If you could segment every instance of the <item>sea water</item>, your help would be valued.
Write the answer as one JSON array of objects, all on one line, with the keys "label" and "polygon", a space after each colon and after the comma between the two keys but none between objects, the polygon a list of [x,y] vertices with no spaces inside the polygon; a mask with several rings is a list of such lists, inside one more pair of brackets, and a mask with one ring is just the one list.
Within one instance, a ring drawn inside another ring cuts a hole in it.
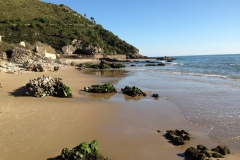
[{"label": "sea water", "polygon": [[[160,97],[171,102],[180,107],[183,115],[184,119],[194,124],[204,126],[209,128],[209,137],[214,140],[219,142],[224,143],[233,148],[240,149],[240,97],[239,99],[240,91],[240,54],[234,55],[216,55],[194,56],[184,56],[174,57],[177,58],[173,62],[158,61],[167,64],[164,66],[147,66],[145,61],[126,63],[126,68],[129,76],[121,80],[117,85],[119,88],[122,83],[121,81],[128,81],[129,85],[134,85],[144,90],[159,94]],[[137,66],[130,66],[134,64]],[[159,62],[154,60],[152,61]]]}]

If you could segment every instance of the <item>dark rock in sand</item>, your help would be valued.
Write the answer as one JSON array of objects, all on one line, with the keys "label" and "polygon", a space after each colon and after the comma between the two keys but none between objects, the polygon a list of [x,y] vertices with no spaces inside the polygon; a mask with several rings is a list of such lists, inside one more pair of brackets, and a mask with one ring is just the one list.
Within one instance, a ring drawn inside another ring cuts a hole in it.
[{"label": "dark rock in sand", "polygon": [[230,151],[228,147],[226,146],[221,145],[216,147],[211,150],[207,149],[208,148],[202,145],[198,145],[197,148],[193,148],[193,147],[188,148],[185,152],[185,157],[188,158],[192,159],[193,160],[205,160],[207,156],[208,157],[211,158],[211,157],[216,158],[224,158],[225,155],[230,154]]},{"label": "dark rock in sand", "polygon": [[189,140],[191,139],[190,134],[187,132],[183,130],[179,131],[181,130],[168,130],[166,134],[166,138],[170,140],[174,145],[182,145],[186,142],[183,141]]},{"label": "dark rock in sand", "polygon": [[159,95],[157,94],[153,94],[152,97],[157,98],[159,98]]}]

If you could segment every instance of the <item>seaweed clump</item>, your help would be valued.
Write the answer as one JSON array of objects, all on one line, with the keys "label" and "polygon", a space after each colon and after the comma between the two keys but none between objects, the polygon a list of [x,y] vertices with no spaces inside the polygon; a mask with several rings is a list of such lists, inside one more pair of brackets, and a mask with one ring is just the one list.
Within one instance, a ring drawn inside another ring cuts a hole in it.
[{"label": "seaweed clump", "polygon": [[83,91],[95,93],[116,93],[117,91],[113,85],[109,83],[103,85],[95,84],[97,85],[93,85],[90,87],[84,87]]},{"label": "seaweed clump", "polygon": [[134,86],[133,87],[125,86],[126,87],[121,89],[121,90],[123,93],[133,97],[138,96],[146,96],[146,93],[145,93],[140,89]]},{"label": "seaweed clump", "polygon": [[71,149],[70,148],[66,148],[62,149],[61,155],[59,156],[60,158],[60,160],[105,160],[105,159],[100,153],[98,147],[98,141],[96,140],[94,140],[89,144],[85,142],[84,142],[77,146]]}]

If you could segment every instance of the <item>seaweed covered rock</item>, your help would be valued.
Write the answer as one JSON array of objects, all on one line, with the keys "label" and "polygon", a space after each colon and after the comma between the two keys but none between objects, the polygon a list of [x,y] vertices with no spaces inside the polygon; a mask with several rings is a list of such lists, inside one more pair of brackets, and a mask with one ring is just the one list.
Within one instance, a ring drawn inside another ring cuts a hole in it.
[{"label": "seaweed covered rock", "polygon": [[105,159],[100,153],[98,147],[98,141],[96,140],[94,140],[89,144],[85,142],[81,143],[80,145],[75,147],[71,149],[67,148],[62,149],[61,155],[60,156],[60,160],[93,160],[105,160]]},{"label": "seaweed covered rock", "polygon": [[142,90],[134,86],[133,87],[125,86],[126,87],[121,89],[121,90],[123,93],[128,95],[131,96],[135,97],[136,96],[146,96],[146,93],[142,92]]},{"label": "seaweed covered rock", "polygon": [[102,61],[98,64],[88,63],[83,63],[78,65],[79,69],[93,68],[94,69],[103,69],[118,68],[124,68],[125,66],[124,64],[120,63],[114,63],[103,60],[100,60]]},{"label": "seaweed covered rock", "polygon": [[24,94],[28,96],[41,97],[50,96],[65,97],[69,98],[72,97],[72,93],[70,87],[69,87],[64,84],[63,83],[61,78],[52,78],[49,76],[43,76],[37,78],[31,79],[30,79],[29,83],[26,84],[26,88],[24,92]]},{"label": "seaweed covered rock", "polygon": [[96,84],[98,85],[93,85],[90,87],[84,87],[83,91],[95,93],[113,93],[117,92],[115,88],[112,84],[108,83],[103,85]]},{"label": "seaweed covered rock", "polygon": [[174,145],[181,145],[185,144],[185,142],[183,142],[191,139],[191,138],[189,133],[183,130],[179,131],[181,130],[168,130],[166,134],[166,138],[170,140]]},{"label": "seaweed covered rock", "polygon": [[202,145],[198,145],[197,148],[192,147],[188,148],[185,152],[185,157],[189,159],[196,160],[205,160],[206,158],[207,157],[212,158],[210,157],[217,158],[224,158],[225,155],[230,154],[230,151],[228,147],[226,146],[221,145],[216,147],[217,148],[214,148],[210,150],[206,147]]}]

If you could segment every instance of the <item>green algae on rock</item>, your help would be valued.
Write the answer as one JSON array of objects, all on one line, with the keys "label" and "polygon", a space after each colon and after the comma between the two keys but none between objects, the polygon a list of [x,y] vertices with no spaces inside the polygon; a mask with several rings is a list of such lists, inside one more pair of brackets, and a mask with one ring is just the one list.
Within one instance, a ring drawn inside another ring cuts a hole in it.
[{"label": "green algae on rock", "polygon": [[103,85],[95,84],[97,85],[93,85],[90,87],[84,87],[83,91],[95,93],[115,93],[117,92],[115,88],[112,84],[108,83]]},{"label": "green algae on rock", "polygon": [[105,159],[100,153],[98,147],[98,141],[96,140],[94,140],[89,144],[85,142],[84,142],[77,146],[71,149],[70,148],[66,148],[62,149],[61,155],[60,156],[60,160],[93,160],[105,160]]},{"label": "green algae on rock", "polygon": [[133,87],[125,86],[126,87],[121,89],[123,93],[133,97],[138,96],[146,96],[146,93],[142,92],[142,90],[134,86]]}]

